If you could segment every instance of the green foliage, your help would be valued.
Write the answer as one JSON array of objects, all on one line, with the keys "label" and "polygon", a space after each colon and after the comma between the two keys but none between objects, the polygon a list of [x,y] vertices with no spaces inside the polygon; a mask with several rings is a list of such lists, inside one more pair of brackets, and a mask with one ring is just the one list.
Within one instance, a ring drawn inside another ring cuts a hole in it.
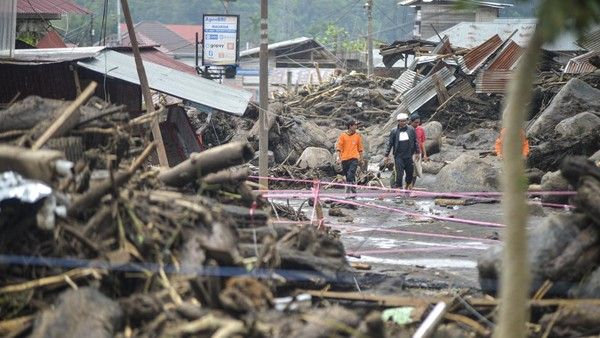
[{"label": "green foliage", "polygon": [[39,37],[35,34],[30,32],[26,32],[24,33],[20,33],[16,38],[16,39],[24,42],[32,46],[36,46],[39,40]]},{"label": "green foliage", "polygon": [[568,1],[560,0],[545,0],[542,4],[539,10],[539,24],[541,28],[542,40],[549,42],[555,40],[563,31],[573,31],[582,36],[586,29],[590,27],[591,25],[600,21],[600,2],[597,0],[572,0]]},{"label": "green foliage", "polygon": [[333,51],[337,52],[340,51],[350,52],[365,51],[365,41],[357,39],[352,41],[350,38],[350,33],[345,29],[332,23],[327,23],[324,29],[322,29],[314,36],[319,42],[328,47]]}]

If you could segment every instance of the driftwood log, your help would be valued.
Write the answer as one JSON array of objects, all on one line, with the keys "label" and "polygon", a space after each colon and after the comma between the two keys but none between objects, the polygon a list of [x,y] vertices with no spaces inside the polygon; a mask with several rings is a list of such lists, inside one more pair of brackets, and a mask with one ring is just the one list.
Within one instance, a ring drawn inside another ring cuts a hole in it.
[{"label": "driftwood log", "polygon": [[249,167],[244,167],[242,168],[230,168],[222,170],[218,172],[214,173],[208,175],[202,179],[204,183],[209,184],[219,184],[240,182],[246,180],[250,176],[251,172]]},{"label": "driftwood log", "polygon": [[51,184],[56,176],[56,172],[54,162],[65,157],[61,152],[52,150],[38,150],[36,151],[25,148],[6,145],[0,145],[0,172],[11,171],[15,171],[23,176],[27,178],[40,180]]},{"label": "driftwood log", "polygon": [[170,169],[160,174],[159,179],[166,184],[172,186],[182,186],[208,174],[217,172],[223,169],[238,165],[245,163],[253,158],[254,152],[250,145],[244,142],[235,142],[212,148],[201,153],[195,153],[191,155],[189,159]]}]

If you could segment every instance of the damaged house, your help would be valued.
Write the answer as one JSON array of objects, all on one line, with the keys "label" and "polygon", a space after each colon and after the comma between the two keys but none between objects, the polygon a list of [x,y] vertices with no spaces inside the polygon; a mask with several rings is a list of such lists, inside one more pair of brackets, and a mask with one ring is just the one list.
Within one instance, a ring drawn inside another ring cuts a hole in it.
[{"label": "damaged house", "polygon": [[[144,103],[133,56],[103,47],[16,50],[14,58],[0,60],[0,72],[7,81],[0,91],[0,103],[8,103],[32,95],[61,100],[72,100],[92,81],[99,83],[94,95],[107,101],[123,106],[134,116],[142,111]],[[202,142],[196,135],[194,130],[183,107],[192,107],[199,111],[210,115],[215,112],[222,112],[239,116],[243,115],[250,100],[250,93],[229,88],[194,74],[192,67],[181,64],[157,50],[144,48],[143,56],[150,88],[161,95],[156,95],[156,99],[167,106],[166,113],[161,118],[160,127],[167,151],[169,165],[173,166],[188,158],[190,154],[201,150]],[[164,96],[172,97],[165,102]]]}]

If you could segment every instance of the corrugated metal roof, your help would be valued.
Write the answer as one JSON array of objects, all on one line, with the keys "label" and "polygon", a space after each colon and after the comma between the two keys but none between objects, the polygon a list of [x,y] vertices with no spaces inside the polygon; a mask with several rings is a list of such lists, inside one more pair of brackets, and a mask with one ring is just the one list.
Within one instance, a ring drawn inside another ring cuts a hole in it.
[{"label": "corrugated metal roof", "polygon": [[600,56],[600,51],[592,51],[587,53],[586,53],[571,59],[570,59],[565,67],[564,73],[569,74],[577,74],[588,73],[593,71],[598,68],[589,63],[589,59],[595,56]]},{"label": "corrugated metal roof", "polygon": [[65,48],[67,47],[64,41],[60,35],[54,30],[51,30],[46,33],[43,38],[39,40],[36,46],[36,47],[41,49],[50,48]]},{"label": "corrugated metal roof", "polygon": [[502,46],[503,40],[497,35],[495,35],[477,47],[468,52],[467,54],[462,57],[461,67],[465,73],[469,74],[473,74],[478,68],[482,66],[489,57],[497,50]]},{"label": "corrugated metal roof", "polygon": [[[186,64],[177,60],[165,53],[153,47],[154,48],[146,48],[140,49],[140,54],[143,60],[167,67],[172,69],[177,70],[193,75],[198,75],[196,69],[192,66]],[[134,54],[131,49],[127,49],[122,52],[130,56]]]},{"label": "corrugated metal roof", "polygon": [[524,52],[524,48],[520,47],[517,43],[511,40],[489,65],[486,69],[509,70],[514,69],[518,61]]},{"label": "corrugated metal roof", "polygon": [[448,36],[444,36],[439,44],[433,49],[432,54],[447,54],[452,53],[451,45]]},{"label": "corrugated metal roof", "polygon": [[[134,26],[134,29],[137,37],[139,33],[144,36],[148,43],[152,45],[159,44],[166,53],[182,56],[195,56],[195,42],[190,42],[170,29],[165,25],[159,22],[142,21]],[[127,33],[126,35],[127,30],[125,30],[121,38],[123,39],[123,44],[125,45],[129,44],[129,38]]]},{"label": "corrugated metal roof", "polygon": [[193,25],[171,24],[164,25],[169,29],[188,41],[194,43],[196,42],[196,33],[198,33],[200,42],[202,40],[203,32],[203,25]]},{"label": "corrugated metal roof", "polygon": [[424,76],[416,73],[415,71],[408,69],[402,73],[400,77],[393,82],[392,87],[401,94],[403,94],[414,87],[417,84],[424,79]]},{"label": "corrugated metal roof", "polygon": [[87,9],[74,3],[73,1],[67,0],[18,0],[17,5],[17,14],[55,14],[57,15],[69,13],[74,14],[90,14],[91,12]]},{"label": "corrugated metal roof", "polygon": [[[435,1],[431,0],[404,0],[397,3],[402,6],[428,5],[434,5],[437,3],[450,3],[459,2],[456,0],[439,0]],[[502,9],[514,6],[513,4],[507,3],[494,2],[484,1],[470,0],[466,0],[467,2],[481,6]]]},{"label": "corrugated metal roof", "polygon": [[[250,93],[221,85],[213,81],[172,69],[150,62],[144,62],[150,88],[213,109],[241,116],[245,111],[252,95]],[[79,61],[77,65],[102,74],[108,69],[107,76],[120,79],[130,83],[139,84],[134,58],[128,55],[109,50],[105,50],[98,56],[90,60]]]},{"label": "corrugated metal roof", "polygon": [[[301,37],[293,39],[270,44],[268,46],[268,50],[271,50],[286,47],[292,46],[297,44],[301,44],[313,41],[324,48],[326,48],[315,40],[311,38],[305,37]],[[253,55],[259,53],[260,47],[250,49],[246,50],[240,52],[240,57],[244,57]]]},{"label": "corrugated metal roof", "polygon": [[[466,48],[475,48],[494,35],[499,35],[502,40],[508,39],[516,29],[518,31],[511,37],[518,45],[525,47],[529,42],[533,34],[536,25],[535,20],[527,19],[498,19],[492,22],[462,22],[446,30],[439,32],[441,36],[447,35],[453,47]],[[575,35],[571,33],[563,33],[552,43],[544,45],[544,50],[555,51],[579,51],[584,49],[576,43],[577,39]],[[428,39],[429,41],[438,42],[439,38],[436,36]]]},{"label": "corrugated metal roof", "polygon": [[428,77],[427,77],[420,82],[413,88],[406,92],[402,97],[402,105],[411,113],[417,110],[431,99],[436,96],[435,80],[436,76],[443,84],[446,87],[452,83],[456,79],[451,70],[445,67]]},{"label": "corrugated metal roof", "polygon": [[589,33],[585,34],[583,38],[578,42],[582,45],[581,46],[588,50],[593,51],[600,51],[600,28],[596,27],[596,29],[591,30]]},{"label": "corrugated metal roof", "polygon": [[106,48],[102,46],[96,46],[94,47],[83,47],[61,48],[35,49],[27,49],[15,50],[15,54],[13,59],[7,59],[2,61],[11,62],[56,62],[71,61],[94,57]]},{"label": "corrugated metal roof", "polygon": [[508,89],[508,84],[514,73],[512,70],[490,69],[486,69],[479,72],[476,78],[476,93],[500,93],[498,94],[506,93],[507,87]]}]

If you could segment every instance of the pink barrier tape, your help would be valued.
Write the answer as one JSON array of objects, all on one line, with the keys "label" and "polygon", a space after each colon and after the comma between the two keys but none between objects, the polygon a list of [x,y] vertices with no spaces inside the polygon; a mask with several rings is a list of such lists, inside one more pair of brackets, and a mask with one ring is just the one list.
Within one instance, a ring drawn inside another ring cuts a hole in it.
[{"label": "pink barrier tape", "polygon": [[352,201],[335,199],[333,198],[325,198],[335,202],[340,203],[358,206],[376,208],[396,212],[415,217],[425,217],[445,221],[449,222],[466,224],[482,226],[487,227],[505,227],[505,225],[498,223],[478,221],[456,218],[432,215],[428,215],[424,214],[411,212],[401,209],[384,206],[368,203],[361,203]]},{"label": "pink barrier tape", "polygon": [[366,207],[377,208],[385,210],[392,211],[415,217],[423,217],[440,220],[456,223],[460,223],[474,225],[489,227],[504,227],[504,225],[499,223],[488,222],[478,221],[456,218],[423,214],[424,213],[417,213],[395,208],[384,206],[368,203],[362,203],[346,200],[342,200],[334,198],[322,196],[322,199],[344,204]]},{"label": "pink barrier tape", "polygon": [[[483,241],[487,242],[496,243],[500,242],[499,240],[483,238],[464,236],[443,234],[439,234],[422,232],[416,232],[403,230],[391,229],[376,227],[371,228],[367,227],[355,227],[360,229],[360,230],[365,232],[369,231],[373,231],[393,233],[411,235],[425,237],[430,237],[450,239],[468,240],[477,241]],[[344,228],[344,225],[339,226]]]},{"label": "pink barrier tape", "polygon": [[[320,181],[322,185],[328,185],[346,187],[352,187],[365,190],[376,190],[393,191],[401,193],[406,193],[408,192],[417,195],[421,194],[424,195],[430,195],[451,197],[482,196],[501,196],[503,192],[433,192],[410,190],[391,188],[359,185],[326,181]],[[283,181],[301,183],[314,183],[314,180],[295,179],[287,178],[253,176],[249,176],[249,178],[258,179],[262,178],[273,181]],[[576,191],[527,191],[526,194],[531,195],[575,195]]]},{"label": "pink barrier tape", "polygon": [[[306,190],[262,190],[263,194],[262,196],[266,198],[293,198],[308,197],[309,192]],[[372,193],[366,192],[364,193],[321,193],[321,196],[326,197],[340,197],[340,198],[352,196],[361,197],[373,197],[380,198],[401,196],[404,194],[396,193],[388,193],[384,192],[378,193]],[[538,205],[555,208],[574,209],[576,206],[565,204],[551,203],[536,201],[528,201],[528,204],[533,205]],[[495,198],[472,196],[462,196],[476,200],[488,202],[500,202],[500,198]],[[407,197],[432,197],[430,196],[411,196],[411,194]],[[452,197],[460,197],[457,194]]]},{"label": "pink barrier tape", "polygon": [[353,255],[362,255],[375,254],[398,253],[428,252],[446,251],[455,250],[485,250],[487,249],[480,248],[452,246],[442,246],[438,247],[413,248],[382,249],[373,250],[351,251],[346,254]]}]

